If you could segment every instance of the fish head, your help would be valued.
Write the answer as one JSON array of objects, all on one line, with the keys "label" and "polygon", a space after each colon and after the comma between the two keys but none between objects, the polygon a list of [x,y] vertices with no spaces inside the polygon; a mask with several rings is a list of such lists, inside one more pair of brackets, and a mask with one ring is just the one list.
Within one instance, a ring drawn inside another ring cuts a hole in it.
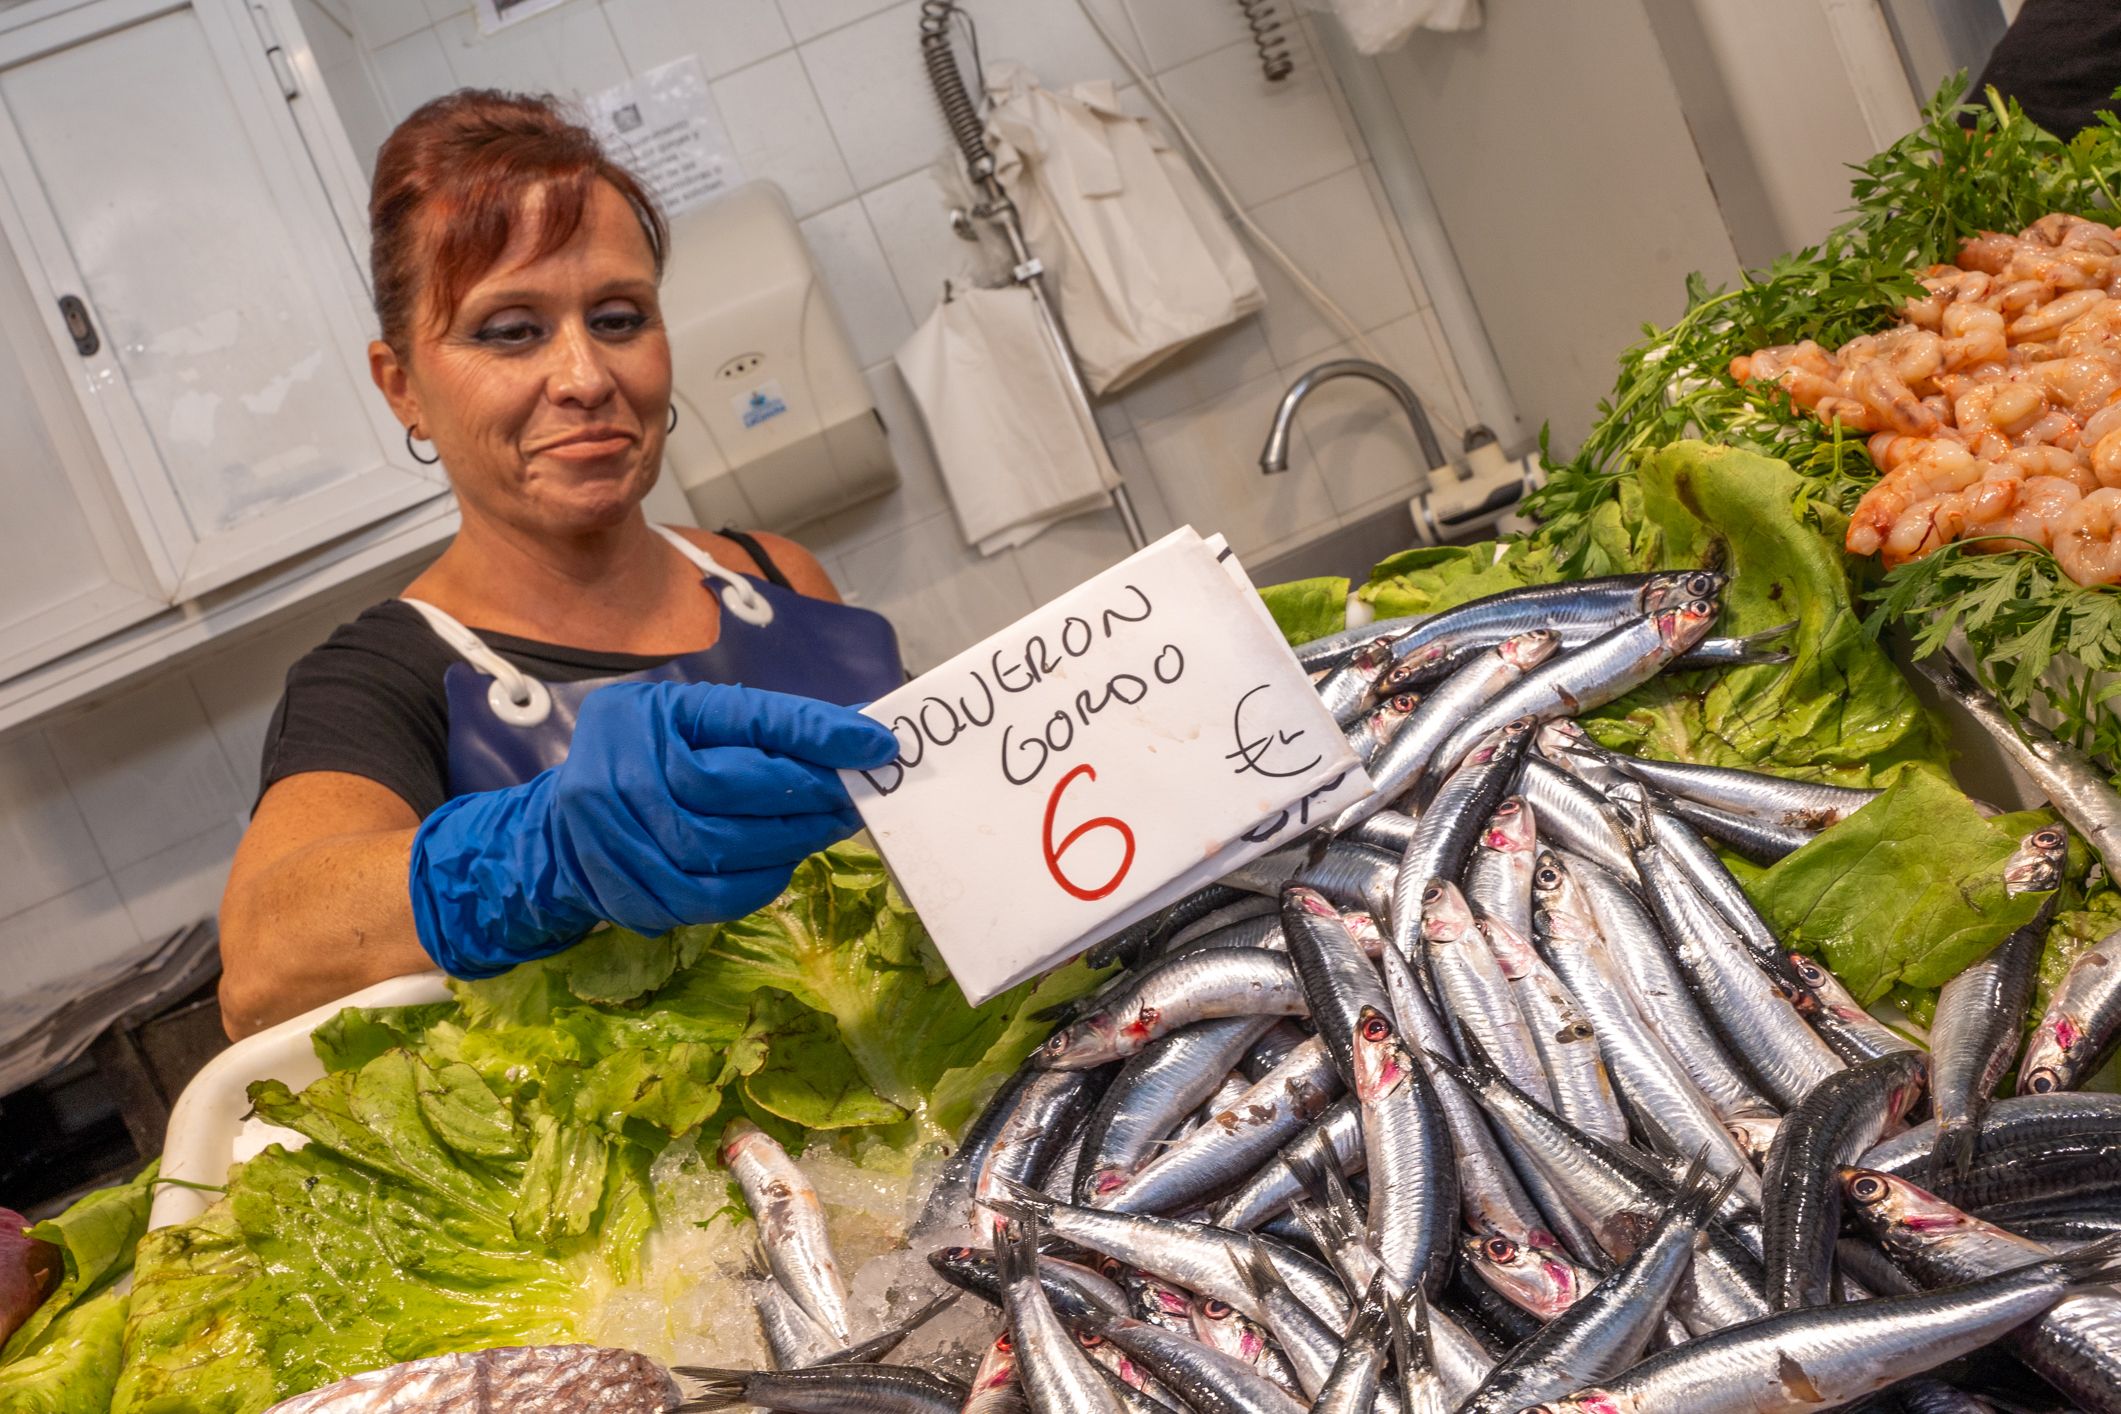
[{"label": "fish head", "polygon": [[1479,846],[1493,851],[1517,854],[1530,853],[1536,846],[1536,826],[1532,809],[1521,797],[1511,796],[1501,802],[1490,817],[1478,840]]},{"label": "fish head", "polygon": [[1424,887],[1421,897],[1421,931],[1424,938],[1433,941],[1450,941],[1466,936],[1473,929],[1473,918],[1470,907],[1458,887],[1448,879],[1433,879]]},{"label": "fish head", "polygon": [[1537,955],[1530,942],[1503,920],[1491,916],[1478,919],[1478,926],[1505,977],[1514,981],[1532,974],[1537,970]]},{"label": "fish head", "polygon": [[1566,1397],[1529,1407],[1521,1414],[1638,1414],[1637,1401],[1629,1394],[1597,1388],[1584,1388]]},{"label": "fish head", "polygon": [[1531,1248],[1500,1234],[1473,1235],[1464,1239],[1465,1254],[1481,1276],[1513,1304],[1549,1322],[1574,1303],[1582,1293],[1576,1269],[1552,1251]]},{"label": "fish head", "polygon": [[1330,918],[1337,922],[1340,918],[1339,910],[1317,890],[1298,884],[1289,884],[1282,887],[1281,902],[1284,909],[1290,909],[1319,918]]},{"label": "fish head", "polygon": [[2012,895],[2053,890],[2059,886],[2067,858],[2067,831],[2061,825],[2047,825],[2026,835],[2017,848],[2004,862],[2001,873],[2008,894]]},{"label": "fish head", "polygon": [[2029,1040],[2020,1067],[2018,1094],[2051,1094],[2067,1088],[2065,1071],[2073,1052],[2085,1040],[2085,1033],[2075,1018],[2064,1012],[2052,1010],[2041,1021]]},{"label": "fish head", "polygon": [[1110,1011],[1098,1010],[1049,1035],[1036,1054],[1037,1064],[1046,1069],[1079,1069],[1119,1057],[1122,1026],[1118,1017]]},{"label": "fish head", "polygon": [[1729,578],[1726,574],[1711,569],[1660,573],[1653,576],[1642,593],[1640,605],[1643,612],[1651,613],[1691,601],[1718,599]]},{"label": "fish head", "polygon": [[1831,972],[1814,959],[1800,952],[1791,951],[1787,953],[1792,973],[1802,985],[1838,1011],[1841,1004],[1853,1001]]},{"label": "fish head", "polygon": [[1151,1319],[1164,1318],[1191,1322],[1193,1303],[1185,1293],[1174,1287],[1152,1280],[1136,1278],[1134,1294],[1139,1308],[1145,1318]]},{"label": "fish head", "polygon": [[1129,1171],[1118,1166],[1106,1165],[1094,1169],[1088,1180],[1087,1186],[1093,1206],[1112,1193],[1125,1186],[1131,1176]]},{"label": "fish head", "polygon": [[1388,739],[1418,707],[1422,699],[1421,694],[1409,691],[1396,691],[1384,699],[1370,716],[1371,734],[1381,742]]},{"label": "fish head", "polygon": [[1192,1304],[1191,1321],[1196,1335],[1204,1344],[1255,1364],[1266,1349],[1264,1333],[1226,1302],[1215,1298],[1205,1298]]},{"label": "fish head", "polygon": [[1415,1063],[1399,1038],[1392,1020],[1373,1007],[1364,1006],[1356,1019],[1352,1044],[1352,1068],[1358,1102],[1368,1103],[1385,1095],[1407,1080]]},{"label": "fish head", "polygon": [[1725,1121],[1725,1128],[1751,1163],[1757,1167],[1763,1164],[1781,1123],[1781,1116],[1767,1115],[1763,1116],[1736,1116]]},{"label": "fish head", "polygon": [[1553,656],[1561,647],[1561,635],[1552,629],[1537,629],[1514,635],[1498,645],[1496,651],[1502,661],[1521,673],[1529,671]]},{"label": "fish head", "polygon": [[1668,656],[1676,657],[1689,651],[1707,636],[1720,611],[1719,603],[1709,598],[1695,598],[1658,612],[1655,621],[1659,641]]},{"label": "fish head", "polygon": [[1973,1230],[1987,1225],[1933,1194],[1898,1176],[1852,1166],[1843,1166],[1838,1173],[1847,1208],[1858,1222],[1891,1253],[1901,1253],[1936,1241],[1940,1235]]},{"label": "fish head", "polygon": [[1540,754],[1551,762],[1566,769],[1570,766],[1573,753],[1588,744],[1588,739],[1579,724],[1569,718],[1561,718],[1541,724],[1536,736],[1535,744]]},{"label": "fish head", "polygon": [[1385,945],[1385,935],[1372,914],[1363,911],[1343,912],[1341,918],[1350,935],[1365,954],[1375,961],[1382,956]]},{"label": "fish head", "polygon": [[1016,1363],[1013,1335],[1006,1326],[983,1354],[971,1383],[972,1392],[976,1394],[993,1390],[1008,1384],[1016,1378]]},{"label": "fish head", "polygon": [[956,1245],[937,1249],[929,1254],[928,1261],[931,1268],[954,1284],[965,1285],[974,1278],[992,1275],[988,1270],[993,1260],[991,1249],[986,1251],[963,1245]]},{"label": "fish head", "polygon": [[1366,680],[1374,680],[1393,664],[1392,643],[1390,637],[1379,637],[1363,644],[1350,658],[1348,666]]},{"label": "fish head", "polygon": [[733,1166],[737,1161],[749,1155],[778,1147],[771,1138],[765,1135],[755,1124],[741,1118],[732,1121],[723,1132],[720,1149],[721,1158],[725,1167]]}]

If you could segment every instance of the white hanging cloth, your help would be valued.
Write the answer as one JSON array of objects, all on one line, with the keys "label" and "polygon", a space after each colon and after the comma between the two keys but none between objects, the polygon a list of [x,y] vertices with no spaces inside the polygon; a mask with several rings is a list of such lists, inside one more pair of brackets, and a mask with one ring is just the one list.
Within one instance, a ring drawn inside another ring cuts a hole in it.
[{"label": "white hanging cloth", "polygon": [[1418,28],[1452,33],[1479,29],[1484,19],[1481,0],[1306,0],[1310,9],[1336,14],[1359,53],[1372,56],[1400,48]]},{"label": "white hanging cloth", "polygon": [[1120,388],[1195,338],[1242,319],[1265,303],[1256,274],[1230,227],[1187,162],[1150,123],[1123,112],[1111,81],[1082,82],[1063,92],[1043,88],[1031,71],[1011,62],[990,65],[985,81],[991,102],[986,137],[996,159],[996,174],[1021,215],[1027,241],[1043,261],[1086,382],[1095,394]]},{"label": "white hanging cloth", "polygon": [[1109,505],[1109,493],[1121,483],[1086,408],[1070,389],[1057,351],[1027,288],[1011,285],[996,289],[963,289],[947,295],[896,354],[896,361],[923,415],[964,540],[988,555],[1026,542],[1058,520]]}]

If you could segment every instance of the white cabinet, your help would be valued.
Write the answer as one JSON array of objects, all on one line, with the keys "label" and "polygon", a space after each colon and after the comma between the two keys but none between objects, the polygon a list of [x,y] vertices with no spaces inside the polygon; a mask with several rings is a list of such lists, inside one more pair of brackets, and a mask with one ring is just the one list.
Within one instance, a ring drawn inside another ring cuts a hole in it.
[{"label": "white cabinet", "polygon": [[369,554],[433,543],[451,519],[439,468],[416,464],[367,373],[365,190],[326,96],[306,91],[276,34],[299,33],[284,0],[33,0],[0,10],[0,504],[0,727],[112,676],[108,662],[154,661],[154,642],[191,643],[301,596],[303,578],[327,578],[350,545]]}]

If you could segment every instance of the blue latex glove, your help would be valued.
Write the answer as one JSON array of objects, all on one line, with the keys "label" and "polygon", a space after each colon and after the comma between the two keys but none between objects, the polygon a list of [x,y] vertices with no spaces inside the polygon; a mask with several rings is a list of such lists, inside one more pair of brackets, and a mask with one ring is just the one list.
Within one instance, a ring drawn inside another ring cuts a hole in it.
[{"label": "blue latex glove", "polygon": [[850,709],[806,698],[733,686],[659,682],[612,684],[585,697],[566,761],[518,787],[455,797],[427,818],[415,834],[409,886],[420,943],[447,974],[465,979],[496,975],[517,963],[562,950],[603,919],[651,936],[680,925],[740,918],[773,901],[803,858],[855,832],[861,824],[835,770],[878,767],[897,754],[890,729]]}]

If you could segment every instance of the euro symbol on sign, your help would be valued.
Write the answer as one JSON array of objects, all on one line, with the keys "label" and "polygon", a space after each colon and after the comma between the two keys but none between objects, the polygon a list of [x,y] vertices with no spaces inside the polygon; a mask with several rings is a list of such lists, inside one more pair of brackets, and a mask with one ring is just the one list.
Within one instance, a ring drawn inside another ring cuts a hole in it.
[{"label": "euro symbol on sign", "polygon": [[1323,759],[1322,754],[1315,752],[1301,764],[1288,766],[1286,760],[1294,754],[1284,749],[1297,745],[1307,734],[1303,728],[1291,732],[1270,727],[1264,734],[1254,735],[1249,733],[1245,723],[1245,707],[1255,695],[1266,690],[1271,684],[1260,684],[1247,692],[1239,699],[1233,712],[1233,735],[1237,748],[1224,756],[1237,762],[1233,773],[1240,774],[1250,771],[1272,778],[1284,778],[1302,775],[1314,769]]}]

